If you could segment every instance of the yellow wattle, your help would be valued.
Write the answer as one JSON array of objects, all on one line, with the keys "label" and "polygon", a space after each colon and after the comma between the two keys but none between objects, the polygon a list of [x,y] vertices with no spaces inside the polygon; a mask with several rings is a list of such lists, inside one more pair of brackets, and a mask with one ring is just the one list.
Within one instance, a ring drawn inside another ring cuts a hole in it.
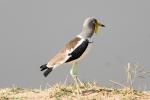
[{"label": "yellow wattle", "polygon": [[94,31],[97,35],[99,31],[99,27],[100,29],[98,22],[95,26],[95,29]]}]

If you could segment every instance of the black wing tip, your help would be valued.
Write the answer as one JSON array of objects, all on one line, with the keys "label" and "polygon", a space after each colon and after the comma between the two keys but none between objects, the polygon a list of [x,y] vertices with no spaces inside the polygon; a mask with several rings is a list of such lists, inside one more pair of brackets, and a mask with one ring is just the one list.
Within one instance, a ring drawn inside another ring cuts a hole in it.
[{"label": "black wing tip", "polygon": [[47,67],[47,64],[42,64],[44,65],[40,66],[41,71],[47,70],[43,73],[43,74],[46,78],[51,71],[52,71],[53,67],[49,67],[51,68]]},{"label": "black wing tip", "polygon": [[43,74],[46,78],[50,72],[51,72],[53,68],[51,67],[52,68],[47,68],[47,69]]},{"label": "black wing tip", "polygon": [[47,65],[48,64],[45,64],[40,67],[41,71],[42,71],[48,68]]}]

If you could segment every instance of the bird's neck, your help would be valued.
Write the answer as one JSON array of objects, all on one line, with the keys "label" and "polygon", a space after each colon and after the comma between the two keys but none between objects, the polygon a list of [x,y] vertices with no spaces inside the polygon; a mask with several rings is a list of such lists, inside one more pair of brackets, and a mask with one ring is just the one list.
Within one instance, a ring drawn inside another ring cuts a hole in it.
[{"label": "bird's neck", "polygon": [[94,30],[90,29],[86,30],[88,29],[84,30],[84,28],[81,33],[77,35],[80,37],[85,39],[90,38],[93,36],[94,32]]}]

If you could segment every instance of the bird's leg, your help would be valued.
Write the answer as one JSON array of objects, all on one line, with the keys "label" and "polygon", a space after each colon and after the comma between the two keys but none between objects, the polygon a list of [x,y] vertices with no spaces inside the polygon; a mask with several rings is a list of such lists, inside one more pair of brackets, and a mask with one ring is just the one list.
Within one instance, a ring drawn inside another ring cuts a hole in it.
[{"label": "bird's leg", "polygon": [[76,85],[76,87],[78,91],[78,94],[80,92],[81,94],[81,92],[79,88],[79,83],[77,82],[82,82],[78,79],[77,72],[77,63],[75,63],[77,62],[73,63],[73,65],[70,71],[70,73],[74,80]]},{"label": "bird's leg", "polygon": [[75,61],[75,64],[74,62],[70,71],[70,73],[75,82],[76,85],[78,85],[77,76],[77,66],[76,65],[77,63]]},{"label": "bird's leg", "polygon": [[77,77],[77,81],[80,85],[80,86],[84,87],[84,83]]},{"label": "bird's leg", "polygon": [[[76,78],[77,82],[81,85],[79,86],[84,86],[84,85],[77,75],[75,76],[77,76]],[[77,69],[78,63],[75,64],[76,68],[76,72],[77,71]],[[78,73],[76,73],[76,74],[77,74]]]}]

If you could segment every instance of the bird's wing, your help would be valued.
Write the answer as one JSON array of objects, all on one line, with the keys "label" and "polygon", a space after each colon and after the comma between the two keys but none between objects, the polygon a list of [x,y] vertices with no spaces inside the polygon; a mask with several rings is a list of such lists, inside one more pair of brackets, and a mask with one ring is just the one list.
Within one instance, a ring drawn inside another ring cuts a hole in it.
[{"label": "bird's wing", "polygon": [[70,62],[74,61],[73,62],[80,58],[83,53],[84,53],[87,48],[89,43],[88,39],[85,39],[82,41],[81,42],[78,46],[75,46],[77,47],[73,49],[72,52],[71,51],[68,55],[70,56],[68,60],[67,59],[66,63]]},{"label": "bird's wing", "polygon": [[84,39],[79,38],[81,37],[76,37],[74,38],[65,45],[64,48],[61,49],[56,55],[57,56],[55,56],[48,62],[47,67],[54,67],[54,68],[66,62],[67,61],[68,62],[72,60],[73,60],[74,57],[73,54],[77,54],[78,51],[79,53],[80,49],[82,52],[83,50],[81,50],[81,45],[80,47],[80,45],[84,43],[82,42],[86,40]]}]

